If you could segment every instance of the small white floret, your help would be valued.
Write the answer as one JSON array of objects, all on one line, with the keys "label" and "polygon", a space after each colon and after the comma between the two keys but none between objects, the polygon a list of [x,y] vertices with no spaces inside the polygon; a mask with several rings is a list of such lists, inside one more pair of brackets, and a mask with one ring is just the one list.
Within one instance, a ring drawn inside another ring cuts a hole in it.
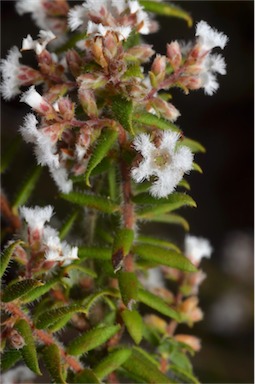
[{"label": "small white floret", "polygon": [[209,71],[201,73],[200,78],[202,81],[202,86],[204,89],[205,94],[212,96],[217,90],[219,88],[219,84],[218,83],[215,75]]},{"label": "small white floret", "polygon": [[23,93],[20,99],[20,101],[25,103],[32,107],[34,109],[35,109],[39,110],[42,103],[43,105],[45,102],[42,96],[35,90],[35,86],[31,86],[27,91]]},{"label": "small white floret", "polygon": [[50,167],[50,172],[52,177],[57,185],[61,192],[66,193],[67,193],[71,192],[73,188],[73,184],[71,180],[68,179],[68,174],[66,169],[62,167],[58,168],[56,168],[53,166]]},{"label": "small white floret", "polygon": [[199,42],[204,50],[208,51],[214,48],[215,47],[219,47],[223,50],[226,44],[227,44],[228,38],[226,35],[209,26],[206,22],[202,20],[197,24],[196,29],[196,36],[198,36]]},{"label": "small white floret", "polygon": [[39,55],[40,55],[49,43],[57,37],[50,31],[41,30],[39,33],[39,38],[35,40],[32,39],[31,35],[27,35],[27,37],[23,39],[22,46],[22,50],[34,50],[38,56]]},{"label": "small white floret", "polygon": [[3,80],[0,86],[0,90],[5,100],[10,100],[14,97],[20,93],[20,88],[19,90],[20,83],[18,79],[18,76],[20,64],[19,59],[21,58],[21,54],[16,46],[13,46],[9,51],[7,55],[6,59],[2,59],[0,63],[0,71],[2,72]]},{"label": "small white floret", "polygon": [[24,206],[20,207],[20,211],[21,217],[23,217],[27,223],[29,227],[33,230],[37,229],[37,230],[41,231],[44,226],[45,223],[50,221],[51,217],[52,217],[54,208],[50,205],[43,208],[36,206],[33,208],[29,208]]},{"label": "small white floret", "polygon": [[205,60],[205,67],[212,72],[218,73],[222,75],[225,75],[226,73],[226,64],[225,60],[223,56],[219,54],[210,54],[212,55],[208,55]]},{"label": "small white floret", "polygon": [[81,26],[86,22],[88,21],[87,18],[87,10],[82,6],[77,5],[70,10],[68,14],[68,22],[69,28],[73,31],[77,29]]},{"label": "small white floret", "polygon": [[25,116],[23,125],[20,127],[20,131],[24,140],[28,143],[36,143],[40,135],[40,134],[37,128],[38,122],[35,115],[31,113],[30,113]]},{"label": "small white floret", "polygon": [[205,238],[188,235],[185,238],[185,254],[186,256],[190,261],[196,265],[200,264],[201,260],[203,257],[208,258],[210,258],[213,250],[211,246],[209,241]]}]

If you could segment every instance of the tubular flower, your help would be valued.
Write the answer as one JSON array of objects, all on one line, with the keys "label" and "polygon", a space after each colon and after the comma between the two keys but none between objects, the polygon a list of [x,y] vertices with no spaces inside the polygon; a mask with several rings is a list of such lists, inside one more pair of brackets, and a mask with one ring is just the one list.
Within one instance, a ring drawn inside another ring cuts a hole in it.
[{"label": "tubular flower", "polygon": [[213,250],[208,240],[204,238],[187,235],[185,238],[185,254],[188,259],[195,265],[199,265],[203,257],[208,258],[210,258]]},{"label": "tubular flower", "polygon": [[187,146],[177,146],[177,143],[180,136],[177,132],[163,132],[160,145],[157,148],[150,140],[150,136],[146,134],[141,134],[136,137],[134,141],[134,148],[142,154],[143,158],[138,167],[133,168],[131,172],[132,178],[138,183],[142,182],[144,179],[148,179],[152,176],[157,177],[150,189],[150,193],[157,198],[164,197],[172,193],[177,185],[181,180],[184,174],[190,171],[192,167],[193,155]]}]

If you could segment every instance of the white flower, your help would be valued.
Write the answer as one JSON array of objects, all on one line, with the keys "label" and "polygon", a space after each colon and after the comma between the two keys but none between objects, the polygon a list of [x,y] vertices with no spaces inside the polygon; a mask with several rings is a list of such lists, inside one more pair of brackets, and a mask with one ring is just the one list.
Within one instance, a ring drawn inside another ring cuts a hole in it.
[{"label": "white flower", "polygon": [[219,54],[211,54],[207,56],[204,62],[205,69],[206,67],[209,71],[221,74],[221,75],[225,75],[226,73],[226,64],[225,60],[223,56]]},{"label": "white flower", "polygon": [[20,64],[19,59],[21,58],[21,54],[16,46],[15,46],[10,49],[6,58],[1,60],[0,69],[2,73],[3,77],[3,81],[1,85],[1,92],[5,100],[9,100],[11,99],[20,93],[20,88],[19,90],[20,83],[18,79],[18,76]]},{"label": "white flower", "polygon": [[78,259],[78,247],[72,247],[65,241],[61,242],[59,237],[59,233],[54,229],[48,226],[44,228],[43,239],[43,245],[46,246],[45,257],[47,261],[62,262],[66,265],[72,261]]},{"label": "white flower", "polygon": [[20,211],[21,217],[23,217],[31,230],[37,230],[41,231],[43,229],[45,222],[49,222],[53,214],[53,207],[49,205],[43,208],[36,206],[33,208],[29,208],[24,206],[20,207]]},{"label": "white flower", "polygon": [[210,54],[206,56],[201,65],[201,71],[199,75],[199,79],[201,80],[201,86],[204,88],[205,94],[209,95],[213,95],[213,93],[215,93],[219,87],[219,85],[215,74],[218,73],[222,75],[226,75],[226,64],[224,58],[219,54]]},{"label": "white flower", "polygon": [[68,180],[68,175],[67,171],[64,167],[58,166],[60,167],[49,166],[51,175],[61,192],[66,193],[67,193],[71,192],[73,188],[73,184],[71,180]]},{"label": "white flower", "polygon": [[188,259],[195,265],[199,265],[203,257],[208,258],[210,258],[213,250],[208,240],[204,238],[192,236],[190,235],[186,235],[185,240],[185,254]]},{"label": "white flower", "polygon": [[50,31],[41,30],[39,33],[39,38],[35,40],[32,39],[31,35],[27,35],[27,37],[23,39],[22,46],[22,50],[35,50],[35,51],[37,55],[41,54],[48,44],[50,42],[56,38],[56,36]]},{"label": "white flower", "polygon": [[192,169],[193,155],[187,146],[180,146],[176,148],[176,145],[180,136],[178,133],[170,131],[165,131],[162,135],[162,139],[160,144],[157,148],[150,140],[150,136],[146,134],[141,134],[136,137],[134,141],[134,148],[141,153],[144,159],[141,162],[138,167],[132,169],[131,174],[134,180],[139,183],[145,179],[149,179],[151,175],[157,177],[150,189],[150,193],[154,196],[159,198],[161,197],[165,197],[174,191],[175,188],[182,178],[184,173],[188,172]]},{"label": "white flower", "polygon": [[47,20],[47,16],[45,12],[45,9],[43,5],[43,1],[41,0],[18,0],[16,3],[16,9],[19,15],[22,15],[26,13],[31,13],[33,19],[35,23],[39,28],[48,29],[49,26]]},{"label": "white flower", "polygon": [[18,366],[9,370],[1,375],[1,383],[4,384],[14,384],[26,382],[31,382],[35,379],[35,375],[30,369],[25,366],[21,365]]},{"label": "white flower", "polygon": [[165,288],[164,279],[162,272],[160,267],[155,267],[157,268],[152,268],[148,269],[146,276],[142,277],[141,280],[143,284],[144,287],[149,289],[150,290],[160,288]]},{"label": "white flower", "polygon": [[199,77],[201,79],[201,83],[205,93],[206,94],[211,96],[212,94],[216,92],[219,87],[219,85],[218,83],[215,75],[209,71],[205,72],[202,72]]},{"label": "white flower", "polygon": [[87,10],[81,5],[82,6],[77,5],[70,10],[68,14],[68,22],[69,28],[73,31],[77,29],[81,26],[82,26],[85,21],[89,21],[87,19]]},{"label": "white flower", "polygon": [[108,26],[104,26],[100,23],[101,24],[97,24],[89,20],[87,29],[87,33],[88,35],[92,34],[96,36],[104,36],[108,33],[106,32],[114,32],[118,34],[120,40],[127,39],[131,32],[131,27],[129,26],[124,27],[120,26],[112,26],[114,27]]},{"label": "white flower", "polygon": [[215,29],[211,28],[206,22],[202,20],[197,24],[196,29],[196,36],[198,36],[198,40],[203,50],[208,51],[214,48],[215,47],[219,47],[223,50],[226,44],[227,44],[228,38],[226,35],[221,32],[219,32]]}]

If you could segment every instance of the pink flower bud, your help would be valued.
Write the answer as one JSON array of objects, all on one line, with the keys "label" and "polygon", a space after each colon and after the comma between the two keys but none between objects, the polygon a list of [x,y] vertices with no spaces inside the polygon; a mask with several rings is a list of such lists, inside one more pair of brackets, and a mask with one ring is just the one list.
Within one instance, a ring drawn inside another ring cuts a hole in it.
[{"label": "pink flower bud", "polygon": [[56,114],[52,106],[36,91],[34,86],[32,86],[24,93],[23,94],[20,100],[22,102],[24,102],[30,106],[36,111],[46,117],[46,119],[50,119],[55,118]]},{"label": "pink flower bud", "polygon": [[203,319],[203,314],[202,310],[198,307],[198,299],[196,296],[192,296],[190,297],[181,303],[180,308],[180,309],[184,316],[188,324],[192,325],[195,322],[197,322]]},{"label": "pink flower bud", "polygon": [[158,97],[157,99],[156,97],[152,99],[148,102],[149,109],[152,108],[166,119],[172,121],[172,122],[176,120],[180,115],[180,112],[175,108],[173,104],[169,103],[162,99]]},{"label": "pink flower bud", "polygon": [[98,111],[95,96],[93,91],[87,89],[82,86],[79,89],[78,93],[79,99],[83,108],[84,112],[91,118],[94,118],[98,116]]},{"label": "pink flower bud", "polygon": [[151,48],[152,46],[146,44],[142,44],[142,45],[132,47],[125,52],[125,58],[128,60],[135,60],[137,59],[142,63],[148,62],[153,54],[156,52]]},{"label": "pink flower bud", "polygon": [[195,351],[198,352],[201,348],[201,340],[198,338],[194,336],[190,335],[182,334],[177,334],[179,335],[175,335],[174,338],[176,340],[179,342],[186,344],[190,347]]},{"label": "pink flower bud", "polygon": [[177,41],[175,41],[168,44],[167,45],[167,56],[171,65],[175,71],[180,67],[182,59],[182,56],[179,44]]},{"label": "pink flower bud", "polygon": [[73,49],[71,50],[69,50],[66,54],[66,58],[67,64],[71,73],[75,77],[79,76],[81,69],[82,61],[80,55]]},{"label": "pink flower bud", "polygon": [[20,66],[19,69],[17,77],[19,81],[20,85],[25,86],[36,84],[38,84],[42,82],[42,77],[39,71],[35,70],[34,69],[27,66]]},{"label": "pink flower bud", "polygon": [[75,80],[79,83],[78,84],[87,89],[97,89],[103,87],[107,84],[108,81],[106,77],[102,73],[98,73],[97,72],[93,73],[87,73],[80,76]]},{"label": "pink flower bud", "polygon": [[64,97],[60,99],[59,98],[58,104],[59,112],[62,116],[62,117],[65,121],[69,121],[73,119],[74,117],[74,113],[75,105],[68,97]]},{"label": "pink flower bud", "polygon": [[152,72],[156,77],[158,82],[159,82],[163,81],[165,76],[166,62],[166,58],[165,56],[157,55],[152,64],[151,70]]}]

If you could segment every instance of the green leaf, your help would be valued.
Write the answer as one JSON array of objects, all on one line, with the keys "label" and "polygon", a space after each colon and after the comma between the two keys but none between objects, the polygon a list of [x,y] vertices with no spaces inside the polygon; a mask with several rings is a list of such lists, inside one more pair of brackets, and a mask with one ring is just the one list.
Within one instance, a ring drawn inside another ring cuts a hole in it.
[{"label": "green leaf", "polygon": [[60,319],[53,323],[49,326],[48,327],[48,331],[53,332],[51,333],[57,332],[66,326],[66,325],[71,319],[73,314],[71,313],[72,314],[68,314],[60,318]]},{"label": "green leaf", "polygon": [[6,247],[3,251],[1,255],[0,272],[0,279],[3,276],[14,252],[17,246],[24,244],[25,243],[21,240],[17,240]]},{"label": "green leaf", "polygon": [[123,42],[123,46],[125,50],[130,48],[132,47],[140,44],[140,34],[135,31],[135,29],[133,29],[130,34],[128,38],[128,39]]},{"label": "green leaf", "polygon": [[88,207],[93,208],[106,213],[113,213],[119,210],[119,206],[106,197],[93,195],[91,194],[86,194],[79,192],[70,192],[69,194],[65,194],[61,193],[60,196],[65,200],[83,207],[87,206]]},{"label": "green leaf", "polygon": [[142,235],[138,236],[136,241],[137,243],[150,244],[152,245],[164,247],[168,249],[172,249],[176,251],[176,252],[180,252],[180,250],[176,245],[171,242],[164,240],[163,240],[148,236],[140,236]]},{"label": "green leaf", "polygon": [[77,304],[72,304],[67,306],[56,308],[50,310],[45,312],[38,316],[36,323],[37,328],[42,329],[47,327],[53,324],[57,321],[69,314],[71,314],[79,312],[87,314],[87,311],[85,307]]},{"label": "green leaf", "polygon": [[190,361],[186,355],[186,354],[175,349],[174,349],[173,353],[171,353],[170,357],[171,363],[182,369],[187,372],[192,373],[192,366]]},{"label": "green leaf", "polygon": [[160,265],[164,265],[181,270],[189,272],[193,272],[197,271],[196,267],[186,257],[180,253],[173,250],[168,249],[153,245],[143,244],[138,244],[133,247],[133,252],[135,253],[143,259],[151,261],[156,263]]},{"label": "green leaf", "polygon": [[158,369],[156,365],[152,364],[150,359],[146,356],[137,350],[133,348],[132,354],[126,361],[122,366],[126,370],[136,376],[140,383],[149,383],[153,384],[158,383],[162,384],[167,383],[172,383],[172,381],[168,378]]},{"label": "green leaf", "polygon": [[156,215],[164,214],[171,211],[175,210],[181,207],[186,206],[196,207],[195,201],[188,195],[184,193],[178,193],[176,192],[171,194],[168,198],[163,198],[157,199],[150,195],[145,193],[139,194],[133,197],[133,201],[138,204],[145,204],[145,206],[140,207],[137,210],[138,214],[138,218],[149,219]]},{"label": "green leaf", "polygon": [[186,21],[189,27],[192,27],[193,22],[191,16],[185,11],[175,5],[171,4],[164,3],[150,0],[139,0],[140,3],[147,11],[155,13],[164,16],[168,16],[173,17],[180,18]]},{"label": "green leaf", "polygon": [[101,379],[102,379],[108,375],[112,372],[113,372],[123,364],[130,356],[132,352],[130,349],[125,349],[123,348],[116,350],[108,354],[109,355],[102,360],[101,360],[99,364],[94,368],[93,367],[94,372],[100,380]]},{"label": "green leaf", "polygon": [[100,384],[100,382],[94,373],[91,369],[84,369],[84,370],[75,375],[74,380],[73,378],[72,383],[83,384]]},{"label": "green leaf", "polygon": [[199,382],[195,376],[192,373],[188,372],[181,368],[175,365],[171,365],[171,371],[175,373],[179,380],[177,381],[180,382],[185,382],[195,384],[199,384]]},{"label": "green leaf", "polygon": [[131,310],[125,309],[121,314],[123,320],[125,324],[130,335],[137,345],[141,342],[143,334],[143,320],[139,313],[135,310],[129,311]]},{"label": "green leaf", "polygon": [[54,382],[54,383],[61,384],[66,384],[66,381],[65,381],[63,376],[61,360],[59,348],[54,344],[50,344],[52,345],[46,346],[43,350],[43,358],[46,366]]},{"label": "green leaf", "polygon": [[112,262],[115,273],[117,271],[121,268],[123,260],[128,254],[133,243],[134,235],[134,231],[131,229],[125,228],[121,228],[117,233],[114,239],[113,245],[112,258]]},{"label": "green leaf", "polygon": [[193,162],[193,170],[198,172],[202,174],[203,172],[202,168],[197,164],[198,163]]},{"label": "green leaf", "polygon": [[20,360],[21,360],[22,356],[20,350],[12,349],[8,350],[5,350],[1,358],[1,367],[2,371],[4,371],[8,370],[15,364]]},{"label": "green leaf", "polygon": [[43,286],[43,283],[39,281],[31,279],[27,279],[23,280],[8,286],[4,289],[2,300],[5,302],[9,302],[11,301],[19,298],[26,294],[33,289],[39,286]]},{"label": "green leaf", "polygon": [[55,277],[46,282],[44,285],[34,288],[26,294],[21,298],[22,303],[29,303],[37,299],[49,291],[54,285],[60,281],[59,277]]},{"label": "green leaf", "polygon": [[131,307],[133,302],[137,300],[138,296],[138,283],[137,276],[132,272],[122,272],[122,271],[118,273],[118,277],[119,287],[123,301],[126,306]]},{"label": "green leaf", "polygon": [[200,153],[205,153],[206,151],[205,147],[200,144],[200,143],[196,141],[185,137],[182,141],[181,144],[186,146],[190,148],[193,153],[197,153],[202,152]]},{"label": "green leaf", "polygon": [[59,234],[60,239],[63,240],[68,234],[71,230],[78,216],[79,212],[78,210],[77,210],[73,212],[66,221],[61,228]]},{"label": "green leaf", "polygon": [[169,306],[164,300],[148,291],[141,289],[139,289],[138,296],[139,301],[146,305],[162,314],[171,318],[172,318],[178,322],[180,321],[180,316],[177,311],[176,311]]},{"label": "green leaf", "polygon": [[109,296],[118,297],[119,295],[118,291],[117,290],[113,290],[107,289],[109,290],[104,290],[100,292],[97,292],[86,297],[84,301],[83,302],[84,307],[86,310],[86,312],[88,315],[91,309],[97,301],[105,296]]},{"label": "green leaf", "polygon": [[111,200],[115,201],[117,196],[117,188],[116,171],[116,167],[113,165],[112,164],[109,168],[107,175],[108,176],[109,192],[109,193]]},{"label": "green leaf", "polygon": [[70,271],[75,269],[85,274],[86,275],[90,276],[94,278],[98,277],[97,276],[97,273],[91,269],[88,268],[75,262],[63,268],[64,275]]},{"label": "green leaf", "polygon": [[87,185],[91,187],[89,180],[91,173],[103,159],[106,156],[110,149],[116,141],[116,140],[118,136],[118,132],[115,130],[110,129],[107,129],[103,130],[97,142],[98,143],[94,149],[92,154],[89,160],[85,174],[85,180]]},{"label": "green leaf", "polygon": [[81,40],[85,39],[87,35],[88,34],[84,32],[82,33],[76,34],[71,37],[68,41],[58,48],[56,50],[57,55],[59,53],[65,52],[70,49],[76,46],[76,43],[80,41]]},{"label": "green leaf", "polygon": [[79,258],[82,259],[92,259],[107,260],[111,260],[112,253],[112,249],[110,248],[104,248],[97,246],[99,247],[93,246],[95,247],[79,247],[78,254]]},{"label": "green leaf", "polygon": [[21,188],[18,192],[15,200],[12,206],[13,211],[16,215],[18,210],[20,206],[25,204],[30,197],[42,172],[42,167],[40,166],[36,166],[31,173],[24,184],[23,184]]},{"label": "green leaf", "polygon": [[21,147],[20,145],[21,143],[21,139],[19,136],[16,138],[11,140],[11,141],[10,145],[6,145],[8,146],[7,150],[3,152],[1,158],[0,171],[1,173],[5,172],[5,170],[9,167],[11,163],[14,159]]},{"label": "green leaf", "polygon": [[185,220],[182,216],[175,214],[159,214],[161,215],[146,217],[146,220],[157,222],[173,224],[180,225],[184,228],[185,231],[189,231],[189,224],[186,219]]},{"label": "green leaf", "polygon": [[20,319],[15,325],[15,327],[20,334],[23,338],[25,342],[25,344],[21,350],[21,353],[26,364],[32,371],[38,375],[42,375],[38,364],[38,359],[36,350],[34,340],[33,334],[30,325],[24,319]]},{"label": "green leaf", "polygon": [[114,116],[116,119],[123,127],[125,129],[133,135],[134,135],[134,133],[132,125],[132,119],[133,105],[132,101],[125,99],[118,95],[118,96],[114,97],[113,100],[112,105],[112,109]]},{"label": "green leaf", "polygon": [[135,63],[130,65],[129,66],[128,68],[122,77],[122,80],[127,80],[131,78],[132,77],[144,78],[144,76],[141,70],[141,68],[140,64]]},{"label": "green leaf", "polygon": [[67,348],[67,353],[74,355],[80,355],[93,349],[94,349],[103,344],[113,336],[120,330],[120,325],[114,325],[116,326],[99,327],[91,330],[78,337],[70,342]]},{"label": "green leaf", "polygon": [[186,188],[184,189],[190,190],[191,188],[190,189],[190,185],[184,178],[179,182],[178,186],[181,187]]},{"label": "green leaf", "polygon": [[139,123],[142,125],[150,126],[156,128],[163,130],[168,130],[170,129],[174,131],[180,132],[180,131],[179,127],[172,123],[162,118],[158,118],[157,116],[147,112],[138,112],[140,113],[135,113],[133,116],[133,123]]}]

